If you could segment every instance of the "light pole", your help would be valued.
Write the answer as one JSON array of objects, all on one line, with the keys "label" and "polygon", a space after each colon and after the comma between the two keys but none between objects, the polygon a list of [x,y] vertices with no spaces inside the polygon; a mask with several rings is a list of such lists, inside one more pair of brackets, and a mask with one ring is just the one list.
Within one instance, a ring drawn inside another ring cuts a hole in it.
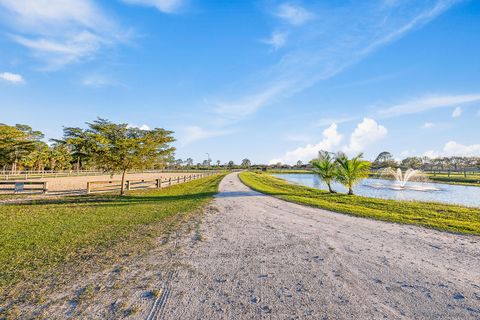
[{"label": "light pole", "polygon": [[206,153],[207,157],[207,161],[208,167],[210,167],[210,163],[211,161],[209,153]]}]

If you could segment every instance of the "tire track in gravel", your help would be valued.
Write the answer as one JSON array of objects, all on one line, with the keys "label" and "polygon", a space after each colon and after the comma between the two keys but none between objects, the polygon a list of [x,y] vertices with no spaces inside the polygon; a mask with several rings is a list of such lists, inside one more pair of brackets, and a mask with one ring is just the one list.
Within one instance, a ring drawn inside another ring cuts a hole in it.
[{"label": "tire track in gravel", "polygon": [[170,282],[173,280],[177,273],[177,271],[169,271],[166,281],[162,284],[161,292],[158,297],[154,302],[145,320],[153,320],[160,319],[170,296],[172,288],[171,287]]}]

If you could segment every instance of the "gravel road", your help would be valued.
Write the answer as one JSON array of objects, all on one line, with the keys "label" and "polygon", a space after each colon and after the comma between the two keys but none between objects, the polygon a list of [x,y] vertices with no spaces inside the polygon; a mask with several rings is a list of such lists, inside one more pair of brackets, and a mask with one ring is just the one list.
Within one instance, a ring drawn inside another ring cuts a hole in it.
[{"label": "gravel road", "polygon": [[87,272],[74,281],[58,280],[60,289],[47,289],[43,303],[20,305],[21,315],[18,319],[116,319],[126,317],[137,319],[405,319],[480,319],[480,237],[456,235],[413,226],[394,224],[349,216],[290,203],[252,191],[241,183],[236,172],[225,177],[220,186],[220,192],[203,215],[196,215],[168,238],[157,239],[159,244],[144,254],[127,256],[110,269]]},{"label": "gravel road", "polygon": [[178,255],[179,267],[171,271],[164,284],[164,290],[152,312],[152,316],[167,319],[410,319],[480,319],[480,237],[462,236],[418,227],[394,224],[353,217],[293,204],[254,192],[242,184],[236,174],[230,174],[221,182],[219,195],[213,204],[219,211],[207,216],[200,230],[202,241],[198,241]]}]

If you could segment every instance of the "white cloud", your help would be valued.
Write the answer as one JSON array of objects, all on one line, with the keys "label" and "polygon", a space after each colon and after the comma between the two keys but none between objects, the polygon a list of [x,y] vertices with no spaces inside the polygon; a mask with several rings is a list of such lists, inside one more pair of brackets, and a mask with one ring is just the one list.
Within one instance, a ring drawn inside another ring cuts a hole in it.
[{"label": "white cloud", "polygon": [[149,126],[146,124],[141,125],[141,126],[133,124],[128,124],[127,128],[136,128],[142,130],[151,130],[150,126]]},{"label": "white cloud", "polygon": [[58,69],[68,64],[84,60],[95,56],[101,48],[115,44],[124,40],[125,35],[120,32],[118,26],[102,12],[100,8],[91,0],[26,0],[22,1],[12,0],[0,0],[0,16],[2,23],[10,29],[11,39],[21,45],[29,49],[35,57],[43,61],[46,65],[45,69]]},{"label": "white cloud", "polygon": [[452,114],[452,118],[456,118],[460,117],[463,111],[461,107],[457,107],[453,110]]},{"label": "white cloud", "polygon": [[449,141],[444,145],[443,150],[439,152],[434,150],[430,150],[425,152],[425,156],[432,158],[437,158],[443,156],[480,156],[480,144],[465,145],[458,143],[455,141]]},{"label": "white cloud", "polygon": [[221,131],[213,130],[209,130],[202,128],[198,126],[191,126],[184,128],[182,136],[180,140],[181,145],[186,145],[197,141],[207,139],[213,137],[221,136],[230,134],[234,131],[228,130]]},{"label": "white cloud", "polygon": [[285,155],[279,158],[270,160],[270,164],[275,164],[279,162],[286,164],[291,164],[295,163],[299,160],[306,162],[311,160],[317,156],[320,150],[325,150],[330,151],[334,149],[341,143],[342,139],[342,135],[338,133],[337,129],[337,125],[334,123],[327,128],[323,131],[323,139],[318,143],[314,145],[309,144],[304,147],[298,148],[292,151],[288,151]]},{"label": "white cloud", "polygon": [[268,39],[261,41],[269,45],[270,45],[276,50],[286,45],[288,34],[285,32],[274,31],[269,39]]},{"label": "white cloud", "polygon": [[432,159],[438,158],[440,156],[438,152],[433,150],[429,150],[424,153],[424,156]]},{"label": "white cloud", "polygon": [[428,122],[424,123],[421,127],[423,129],[429,129],[434,127],[434,123],[430,122]]},{"label": "white cloud", "polygon": [[450,141],[445,144],[443,151],[446,155],[453,156],[480,156],[480,144],[467,145],[463,145],[458,143],[454,141]]},{"label": "white cloud", "polygon": [[276,16],[280,18],[293,25],[301,25],[310,20],[314,17],[313,13],[309,12],[304,8],[300,6],[289,3],[285,3],[280,5],[275,13]]},{"label": "white cloud", "polygon": [[480,94],[476,93],[475,94],[459,95],[445,95],[429,96],[417,99],[411,100],[405,103],[398,104],[379,111],[379,115],[386,117],[393,117],[424,112],[434,109],[439,108],[451,107],[455,105],[462,104],[466,104],[474,102],[480,101]]},{"label": "white cloud", "polygon": [[21,84],[25,82],[23,78],[20,74],[18,74],[7,72],[2,72],[4,73],[0,73],[0,79],[15,84]]},{"label": "white cloud", "polygon": [[382,139],[387,135],[388,131],[384,126],[378,124],[374,119],[364,118],[362,122],[358,124],[351,136],[350,139],[349,145],[344,148],[344,151],[352,154],[364,151],[366,147]]},{"label": "white cloud", "polygon": [[123,0],[123,2],[130,4],[140,5],[147,6],[151,6],[156,8],[160,11],[166,13],[173,13],[177,11],[181,8],[184,3],[184,0]]}]

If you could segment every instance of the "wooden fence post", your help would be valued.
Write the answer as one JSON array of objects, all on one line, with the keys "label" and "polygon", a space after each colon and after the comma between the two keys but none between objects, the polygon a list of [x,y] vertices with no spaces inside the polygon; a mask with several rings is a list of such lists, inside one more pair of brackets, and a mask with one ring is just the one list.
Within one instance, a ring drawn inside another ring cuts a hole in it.
[{"label": "wooden fence post", "polygon": [[130,190],[130,182],[128,179],[126,182],[126,189],[127,191]]},{"label": "wooden fence post", "polygon": [[90,194],[91,190],[91,183],[89,182],[87,182],[87,194]]},{"label": "wooden fence post", "polygon": [[172,182],[172,178],[170,176],[169,180],[169,184],[171,187]]},{"label": "wooden fence post", "polygon": [[43,193],[46,194],[47,194],[48,191],[47,182],[44,182],[43,185]]},{"label": "wooden fence post", "polygon": [[161,177],[160,179],[156,179],[156,185],[157,189],[161,188]]}]

